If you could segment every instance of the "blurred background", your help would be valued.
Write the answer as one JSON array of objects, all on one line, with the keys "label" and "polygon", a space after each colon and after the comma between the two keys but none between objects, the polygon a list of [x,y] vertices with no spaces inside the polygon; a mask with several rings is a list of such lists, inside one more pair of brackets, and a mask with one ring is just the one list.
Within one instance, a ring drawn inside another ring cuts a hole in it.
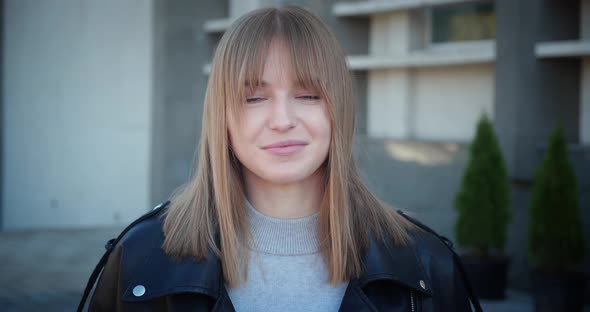
[{"label": "blurred background", "polygon": [[[256,8],[286,4],[301,5],[318,14],[332,28],[346,51],[358,98],[356,154],[361,171],[371,189],[388,203],[412,213],[419,220],[453,240],[457,213],[453,206],[469,156],[469,148],[481,113],[488,114],[498,138],[510,181],[512,220],[509,224],[505,252],[510,258],[507,300],[485,302],[488,311],[532,311],[527,250],[527,214],[535,170],[546,150],[549,133],[559,122],[564,127],[568,154],[578,182],[577,195],[586,241],[590,241],[590,17],[590,0],[507,0],[394,0],[386,1],[300,0],[0,0],[0,80],[0,173],[0,311],[73,310],[92,270],[104,250],[104,243],[127,224],[161,202],[189,176],[200,131],[203,101],[212,54],[223,32],[236,17]],[[590,267],[587,255],[583,268]]]}]

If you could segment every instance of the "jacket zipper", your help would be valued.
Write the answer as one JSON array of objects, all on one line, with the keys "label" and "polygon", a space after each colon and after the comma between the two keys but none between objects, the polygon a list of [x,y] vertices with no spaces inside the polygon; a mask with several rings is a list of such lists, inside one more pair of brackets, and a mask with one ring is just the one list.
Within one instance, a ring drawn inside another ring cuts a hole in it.
[{"label": "jacket zipper", "polygon": [[415,306],[414,295],[413,291],[410,291],[411,307],[411,312],[415,312]]}]

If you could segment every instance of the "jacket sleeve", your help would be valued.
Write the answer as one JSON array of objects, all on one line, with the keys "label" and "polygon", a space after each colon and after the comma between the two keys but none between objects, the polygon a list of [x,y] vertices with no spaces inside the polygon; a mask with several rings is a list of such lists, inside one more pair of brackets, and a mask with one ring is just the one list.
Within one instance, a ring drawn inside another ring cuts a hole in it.
[{"label": "jacket sleeve", "polygon": [[436,289],[434,305],[445,311],[472,311],[481,312],[482,310],[478,299],[472,288],[461,259],[454,249],[451,241],[445,237],[440,235],[425,225],[413,218],[409,216],[399,209],[398,211],[401,215],[427,233],[432,234],[425,241],[430,242],[429,247],[433,254],[430,258],[430,267],[432,279]]},{"label": "jacket sleeve", "polygon": [[111,253],[101,274],[96,287],[90,301],[88,308],[88,312],[117,311],[121,311],[121,300],[120,295],[122,292],[121,276],[120,272],[121,268],[122,251],[123,249],[122,244],[117,244]]},{"label": "jacket sleeve", "polygon": [[438,259],[434,261],[436,263],[433,274],[437,287],[435,297],[438,297],[440,307],[444,307],[444,311],[453,311],[464,312],[471,311],[482,312],[479,301],[472,288],[470,282],[463,266],[462,260],[454,250],[451,245],[445,243],[446,252],[440,249]]}]

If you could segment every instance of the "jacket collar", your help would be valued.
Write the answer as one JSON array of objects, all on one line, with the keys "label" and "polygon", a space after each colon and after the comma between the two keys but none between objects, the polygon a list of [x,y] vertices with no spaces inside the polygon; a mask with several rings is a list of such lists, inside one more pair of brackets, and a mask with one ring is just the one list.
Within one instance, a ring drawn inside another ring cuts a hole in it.
[{"label": "jacket collar", "polygon": [[[216,299],[225,294],[221,262],[210,248],[208,258],[200,262],[193,259],[176,260],[165,254],[161,247],[164,237],[160,230],[155,243],[148,251],[140,264],[134,266],[122,300],[129,301],[143,301],[170,294],[191,292],[203,294]],[[401,285],[428,296],[432,296],[430,280],[416,252],[415,245],[399,246],[384,243],[383,241],[371,238],[364,256],[365,271],[363,275],[350,281],[343,302],[349,297],[358,295],[359,289],[370,282],[388,280]],[[145,293],[139,296],[134,295],[134,289],[140,285],[144,287]],[[161,222],[160,218],[156,218]]]},{"label": "jacket collar", "polygon": [[381,240],[374,238],[370,238],[368,247],[363,260],[365,265],[365,272],[358,280],[361,287],[369,283],[380,280],[388,280],[402,285],[415,291],[431,297],[432,295],[430,279],[416,250],[417,239],[403,246],[385,243]]}]

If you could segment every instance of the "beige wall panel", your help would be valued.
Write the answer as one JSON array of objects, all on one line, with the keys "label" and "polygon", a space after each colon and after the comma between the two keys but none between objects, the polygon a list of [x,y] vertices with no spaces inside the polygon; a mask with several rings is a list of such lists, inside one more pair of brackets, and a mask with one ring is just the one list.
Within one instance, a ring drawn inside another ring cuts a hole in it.
[{"label": "beige wall panel", "polygon": [[407,134],[407,125],[405,121],[407,112],[409,83],[408,75],[405,70],[376,70],[369,72],[368,93],[368,135],[375,137],[387,137],[404,138]]},{"label": "beige wall panel", "polygon": [[393,13],[371,16],[369,54],[377,56],[385,55],[386,56],[404,55],[409,52],[410,34],[410,17],[408,13],[404,12],[397,12]]},{"label": "beige wall panel", "polygon": [[415,132],[418,139],[441,141],[468,141],[472,139],[476,123],[481,113],[486,112],[493,119],[494,71],[492,63],[485,65],[468,65],[452,67],[423,68],[416,70],[414,79],[415,83],[414,89]]}]

